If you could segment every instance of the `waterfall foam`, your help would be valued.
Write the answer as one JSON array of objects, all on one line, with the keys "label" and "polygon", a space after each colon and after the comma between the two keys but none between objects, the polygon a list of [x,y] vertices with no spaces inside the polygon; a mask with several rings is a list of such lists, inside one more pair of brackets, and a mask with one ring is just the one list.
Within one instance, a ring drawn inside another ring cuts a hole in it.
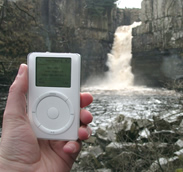
[{"label": "waterfall foam", "polygon": [[121,26],[116,29],[114,41],[111,53],[108,54],[108,58],[107,65],[109,67],[109,71],[105,74],[107,75],[106,81],[108,82],[108,86],[115,88],[122,88],[126,87],[133,86],[133,83],[134,77],[131,71],[131,66],[130,64],[132,56],[131,52],[132,46],[132,28],[133,28],[140,25],[142,23],[138,22],[134,22],[132,25],[126,26]]},{"label": "waterfall foam", "polygon": [[131,52],[132,46],[132,28],[139,26],[142,22],[135,22],[131,25],[127,26],[121,26],[117,28],[115,33],[114,36],[114,41],[113,46],[111,51],[108,55],[107,65],[109,69],[108,73],[107,71],[104,78],[102,79],[97,79],[97,78],[90,80],[89,84],[94,83],[91,85],[95,84],[95,86],[101,87],[105,89],[122,89],[128,87],[133,86],[133,81],[134,77],[131,71],[131,66],[130,64],[132,56]]}]

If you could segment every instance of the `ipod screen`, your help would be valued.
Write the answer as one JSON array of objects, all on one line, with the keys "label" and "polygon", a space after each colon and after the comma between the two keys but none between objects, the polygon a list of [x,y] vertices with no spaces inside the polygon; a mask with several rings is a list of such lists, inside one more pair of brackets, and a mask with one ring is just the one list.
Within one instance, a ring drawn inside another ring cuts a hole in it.
[{"label": "ipod screen", "polygon": [[47,57],[37,57],[36,60],[36,86],[49,87],[71,87],[71,58],[65,58]]}]

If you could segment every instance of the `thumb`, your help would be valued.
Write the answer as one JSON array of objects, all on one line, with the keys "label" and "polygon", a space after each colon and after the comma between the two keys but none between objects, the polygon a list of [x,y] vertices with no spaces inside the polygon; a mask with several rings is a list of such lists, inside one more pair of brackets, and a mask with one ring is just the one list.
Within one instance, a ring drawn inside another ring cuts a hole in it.
[{"label": "thumb", "polygon": [[22,115],[25,116],[26,112],[26,98],[25,94],[26,94],[28,88],[27,71],[27,65],[23,64],[21,64],[17,75],[15,79],[15,80],[11,86],[9,90],[9,93],[5,110],[4,115],[3,123],[7,121],[5,120],[16,119],[20,119],[20,116],[22,119]]}]

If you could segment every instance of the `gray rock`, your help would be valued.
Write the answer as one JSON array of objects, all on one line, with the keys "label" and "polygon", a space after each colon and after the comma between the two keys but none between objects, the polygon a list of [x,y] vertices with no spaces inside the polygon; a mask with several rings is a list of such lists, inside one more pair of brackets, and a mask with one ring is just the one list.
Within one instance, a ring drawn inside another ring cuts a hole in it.
[{"label": "gray rock", "polygon": [[180,139],[174,144],[180,148],[183,148],[183,140],[181,139]]},{"label": "gray rock", "polygon": [[112,170],[110,169],[99,169],[95,172],[112,172]]},{"label": "gray rock", "polygon": [[143,84],[153,86],[161,86],[164,82],[168,82],[172,81],[178,77],[183,75],[183,71],[182,67],[183,61],[182,57],[183,49],[183,24],[182,20],[183,16],[183,5],[182,0],[143,0],[142,2],[141,17],[142,25],[133,29],[132,52],[133,56],[132,61],[132,68],[135,75],[135,84]]}]

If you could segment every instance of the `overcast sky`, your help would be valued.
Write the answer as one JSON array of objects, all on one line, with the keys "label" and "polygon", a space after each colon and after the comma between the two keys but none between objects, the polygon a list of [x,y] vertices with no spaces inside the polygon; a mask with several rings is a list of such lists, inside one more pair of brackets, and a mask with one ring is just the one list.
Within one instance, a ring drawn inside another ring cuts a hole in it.
[{"label": "overcast sky", "polygon": [[120,8],[126,8],[124,7],[129,8],[141,8],[141,4],[142,0],[120,0],[118,1],[119,7]]}]

